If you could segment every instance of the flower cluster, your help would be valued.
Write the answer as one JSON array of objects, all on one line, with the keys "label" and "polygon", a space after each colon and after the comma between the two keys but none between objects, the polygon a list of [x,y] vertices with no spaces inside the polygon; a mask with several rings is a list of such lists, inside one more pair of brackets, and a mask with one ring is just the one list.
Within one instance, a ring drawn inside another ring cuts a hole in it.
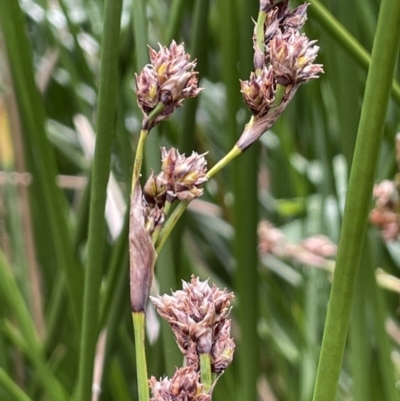
[{"label": "flower cluster", "polygon": [[157,381],[155,377],[151,377],[149,381],[150,386],[153,397],[152,396],[151,401],[164,401],[168,400],[181,401],[211,401],[211,395],[204,393],[204,387],[200,382],[199,373],[195,371],[193,367],[190,366],[177,369],[174,375],[171,379],[165,378]]},{"label": "flower cluster", "polygon": [[159,314],[170,324],[179,348],[184,355],[186,366],[192,366],[196,372],[199,368],[199,354],[207,354],[211,355],[211,368],[213,372],[221,374],[232,361],[235,344],[230,335],[231,322],[227,317],[230,311],[230,303],[234,297],[233,293],[227,293],[226,290],[221,291],[215,285],[210,288],[208,281],[202,282],[196,277],[192,276],[190,283],[183,282],[183,290],[173,292],[171,296],[165,295],[158,297],[150,297]]},{"label": "flower cluster", "polygon": [[393,181],[385,180],[374,186],[373,195],[375,199],[375,206],[370,213],[369,218],[372,223],[380,228],[382,237],[386,241],[392,240],[398,238],[400,231],[400,221],[399,217],[400,201],[399,184]]},{"label": "flower cluster", "polygon": [[145,184],[143,190],[144,211],[146,218],[146,225],[147,231],[151,234],[157,226],[161,226],[164,222],[164,208],[166,201],[172,202],[176,199],[189,202],[203,194],[203,189],[198,187],[207,181],[206,170],[206,160],[204,156],[193,152],[191,156],[187,157],[176,149],[172,148],[168,151],[163,146],[162,151],[162,171],[157,175],[152,173]]},{"label": "flower cluster", "polygon": [[[300,34],[299,30],[303,27],[307,17],[306,13],[308,4],[303,4],[293,10],[288,9],[288,1],[284,0],[276,5],[271,1],[262,1],[260,11],[266,14],[264,29],[264,42],[260,48],[256,30],[254,34],[254,63],[256,72],[251,74],[249,81],[241,81],[241,91],[245,101],[255,117],[260,118],[265,116],[274,103],[277,84],[284,86],[289,91],[301,84],[313,78],[317,78],[319,74],[323,72],[322,65],[313,63],[318,53],[319,47],[315,45],[316,41],[309,41],[305,34]],[[289,97],[288,92],[283,101]]]},{"label": "flower cluster", "polygon": [[258,230],[259,242],[259,252],[262,254],[272,254],[279,258],[288,258],[300,263],[328,269],[330,270],[331,262],[328,258],[335,257],[337,250],[337,246],[330,241],[327,237],[320,235],[309,237],[298,243],[294,243],[288,240],[282,232],[277,228],[273,226],[267,221],[264,221],[259,224]]},{"label": "flower cluster", "polygon": [[[149,125],[145,128],[151,128],[159,122],[168,118],[176,108],[181,106],[184,99],[194,97],[198,95],[202,89],[197,87],[197,72],[193,71],[196,65],[196,61],[189,62],[190,55],[185,52],[183,44],[177,44],[173,40],[169,48],[159,45],[160,49],[158,52],[150,48],[150,63],[143,68],[139,75],[135,74],[136,91],[139,106],[147,118],[146,123]],[[163,110],[151,121],[148,120],[149,115],[160,105]]]},{"label": "flower cluster", "polygon": [[199,186],[207,181],[206,172],[206,161],[204,155],[200,155],[195,152],[189,157],[179,153],[178,149],[172,148],[167,151],[164,146],[161,151],[162,155],[162,171],[157,175],[151,174],[144,187],[144,195],[146,200],[149,205],[156,205],[160,207],[164,206],[166,200],[170,202],[177,199],[184,201],[190,201],[203,194],[203,190]]}]

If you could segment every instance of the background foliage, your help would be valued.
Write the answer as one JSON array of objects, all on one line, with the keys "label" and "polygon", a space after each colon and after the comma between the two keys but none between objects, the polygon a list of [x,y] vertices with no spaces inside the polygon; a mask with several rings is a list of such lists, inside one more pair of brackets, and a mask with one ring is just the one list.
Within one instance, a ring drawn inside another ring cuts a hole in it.
[{"label": "background foliage", "polygon": [[[284,400],[302,401],[311,400],[331,280],[329,272],[309,266],[257,255],[257,222],[267,219],[295,241],[313,234],[325,234],[337,243],[349,169],[351,164],[369,57],[379,9],[377,0],[327,0],[311,3],[306,30],[310,38],[318,39],[321,50],[317,61],[324,64],[325,74],[319,79],[302,86],[279,122],[256,145],[210,181],[200,202],[193,203],[163,250],[157,263],[155,291],[167,292],[180,286],[180,279],[189,280],[192,273],[235,291],[234,327],[237,349],[234,362],[217,384],[214,400],[256,400]],[[99,73],[100,46],[105,18],[102,0],[24,0],[19,3],[6,0],[0,6],[0,247],[0,400],[67,400],[77,389],[84,270],[87,263],[88,220]],[[133,336],[129,306],[126,207],[129,191],[134,150],[142,120],[133,90],[134,75],[147,61],[146,45],[169,44],[171,40],[184,41],[192,57],[197,58],[203,92],[198,99],[190,99],[171,119],[152,132],[146,144],[144,179],[160,166],[160,146],[176,146],[183,152],[206,152],[210,167],[232,147],[249,117],[239,91],[239,79],[247,79],[252,67],[252,20],[257,17],[258,2],[253,0],[147,0],[124,0],[122,13],[117,78],[109,77],[116,91],[115,117],[106,213],[107,233],[96,246],[102,251],[99,330],[95,377],[102,389],[101,400],[131,400],[137,398]],[[371,228],[366,237],[337,400],[398,400],[397,384],[400,377],[398,294],[377,287],[374,273],[377,267],[399,277],[400,249],[398,242],[383,244],[377,231]],[[171,375],[182,360],[169,329],[148,310],[148,371],[153,376]],[[397,171],[393,138],[399,129],[399,85],[392,93],[376,179],[393,178]],[[352,46],[351,35],[365,50]],[[339,24],[329,24],[333,16]]]}]

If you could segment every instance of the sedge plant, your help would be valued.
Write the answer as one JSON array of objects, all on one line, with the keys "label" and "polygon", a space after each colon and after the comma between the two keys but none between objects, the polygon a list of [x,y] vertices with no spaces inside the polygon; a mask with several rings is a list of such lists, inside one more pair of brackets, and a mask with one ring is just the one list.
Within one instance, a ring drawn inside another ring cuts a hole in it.
[{"label": "sedge plant", "polygon": [[[149,401],[145,346],[145,314],[157,258],[168,237],[190,202],[204,192],[202,187],[209,179],[258,140],[262,134],[274,125],[292,99],[301,84],[319,76],[323,71],[321,64],[313,64],[319,49],[315,43],[299,32],[306,20],[307,3],[292,10],[288,7],[288,0],[276,4],[271,0],[262,0],[253,36],[254,52],[254,69],[248,80],[240,82],[243,97],[252,115],[243,132],[232,149],[208,171],[205,156],[193,152],[191,156],[187,157],[174,148],[162,148],[162,165],[160,174],[152,173],[142,188],[139,181],[145,144],[152,128],[168,118],[186,99],[197,96],[201,90],[197,85],[196,61],[191,61],[183,46],[173,41],[169,47],[160,46],[159,52],[150,48],[150,61],[136,77],[136,91],[138,103],[143,113],[142,125],[133,166],[129,232],[131,305],[135,337],[139,401]],[[153,300],[159,313],[170,323],[179,347],[185,356],[185,367],[177,370],[172,380],[165,379],[160,382],[153,378],[150,382],[154,401],[166,400],[173,396],[183,400],[210,400],[217,379],[232,360],[234,344],[230,336],[230,321],[226,319],[229,302],[233,296],[199,281],[195,276],[190,283],[184,284],[184,291]]]}]

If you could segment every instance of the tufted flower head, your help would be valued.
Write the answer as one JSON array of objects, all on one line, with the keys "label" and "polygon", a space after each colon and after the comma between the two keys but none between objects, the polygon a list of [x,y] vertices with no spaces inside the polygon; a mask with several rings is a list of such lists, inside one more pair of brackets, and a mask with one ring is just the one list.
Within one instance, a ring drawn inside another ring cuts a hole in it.
[{"label": "tufted flower head", "polygon": [[176,108],[181,106],[184,99],[194,97],[198,95],[202,89],[197,87],[197,72],[193,71],[196,65],[196,61],[189,62],[190,55],[185,52],[183,44],[177,44],[173,40],[169,48],[164,46],[159,45],[159,51],[150,48],[149,52],[151,64],[146,65],[143,69],[140,74],[135,76],[136,86],[136,91],[138,98],[138,103],[145,116],[149,117],[151,113],[157,106],[162,105],[161,110],[157,116],[149,123],[149,128],[155,125],[159,122],[168,118]]},{"label": "tufted flower head", "polygon": [[153,207],[156,205],[160,207],[164,206],[166,198],[166,188],[162,179],[159,175],[154,175],[153,171],[150,176],[146,182],[143,189],[143,194],[146,201],[149,206]]},{"label": "tufted flower head", "polygon": [[375,199],[375,208],[370,212],[369,219],[371,223],[380,228],[382,237],[386,241],[397,239],[400,234],[400,220],[399,216],[400,204],[400,198],[398,184],[396,181],[383,180],[381,183],[375,185],[373,191],[373,195]]},{"label": "tufted flower head", "polygon": [[323,72],[322,65],[318,64],[312,64],[318,53],[319,47],[315,45],[316,41],[309,41],[307,37],[295,30],[291,29],[284,34],[279,32],[270,40],[270,58],[276,80],[280,84],[284,86],[299,84],[307,81],[313,78],[318,78],[318,74]]},{"label": "tufted flower head", "polygon": [[184,368],[177,369],[172,379],[165,378],[158,381],[153,377],[148,381],[151,389],[152,395],[151,401],[211,401],[211,395],[204,393],[204,387],[200,382],[199,373],[194,370],[193,367],[182,367]]},{"label": "tufted flower head", "polygon": [[[226,334],[230,331],[230,324],[226,323],[230,308],[230,303],[234,297],[233,293],[229,293],[225,290],[221,291],[214,285],[210,288],[208,281],[202,282],[196,277],[193,276],[190,283],[183,282],[183,289],[172,293],[172,296],[166,295],[158,297],[150,297],[158,312],[171,326],[178,344],[181,350],[185,355],[188,354],[192,360],[191,366],[198,362],[193,352],[193,344],[195,344],[197,353],[211,353],[216,363],[219,367],[223,366],[222,358],[225,362],[230,351],[233,355],[233,347],[231,343],[227,344]],[[187,364],[191,362],[186,360]]]},{"label": "tufted flower head", "polygon": [[229,319],[225,319],[215,326],[214,335],[214,341],[211,352],[212,362],[212,371],[219,374],[224,372],[231,362],[232,363],[235,346],[234,340],[230,336],[231,326],[231,322]]},{"label": "tufted flower head", "polygon": [[157,75],[154,70],[151,66],[146,66],[139,75],[135,74],[136,92],[138,100],[138,103],[142,110],[144,114],[148,114],[155,108],[159,101],[159,84]]},{"label": "tufted flower head", "polygon": [[199,186],[207,181],[206,170],[206,165],[207,163],[204,154],[200,155],[195,152],[189,157],[179,153],[178,149],[172,148],[168,151],[163,146],[162,151],[162,173],[159,177],[162,179],[167,190],[167,195],[172,201],[176,198],[185,201],[190,201],[203,194],[203,189],[199,188]]},{"label": "tufted flower head", "polygon": [[241,85],[241,90],[244,99],[247,105],[254,115],[258,117],[262,117],[267,114],[271,106],[273,105],[275,98],[276,85],[274,79],[273,68],[271,67],[264,67],[262,71],[261,75],[257,76],[252,72],[248,81],[240,81]]}]

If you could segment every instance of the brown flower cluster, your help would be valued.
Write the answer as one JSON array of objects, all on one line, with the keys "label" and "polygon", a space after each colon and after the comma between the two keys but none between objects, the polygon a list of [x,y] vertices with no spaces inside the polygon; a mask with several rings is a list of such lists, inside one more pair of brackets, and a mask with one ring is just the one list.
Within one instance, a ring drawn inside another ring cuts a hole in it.
[{"label": "brown flower cluster", "polygon": [[176,108],[181,106],[184,99],[194,97],[198,95],[202,89],[197,87],[197,72],[193,71],[196,65],[196,61],[189,62],[190,55],[186,53],[183,44],[177,44],[173,40],[169,48],[159,45],[160,49],[158,52],[153,49],[149,49],[151,63],[145,66],[139,75],[135,74],[136,92],[139,106],[147,118],[157,106],[162,106],[162,111],[151,121],[146,120],[147,128],[151,128],[159,122],[168,118]]},{"label": "brown flower cluster", "polygon": [[385,180],[374,186],[373,195],[375,199],[375,206],[370,213],[369,218],[371,223],[377,226],[381,231],[382,238],[386,241],[389,241],[398,238],[400,233],[400,221],[399,217],[400,205],[400,196],[398,183],[393,181]]},{"label": "brown flower cluster", "polygon": [[145,184],[143,190],[143,208],[146,219],[146,225],[147,231],[151,234],[156,227],[163,224],[165,219],[164,212],[164,207],[166,202],[172,202],[176,199],[189,202],[203,194],[203,189],[198,187],[207,181],[206,170],[206,160],[204,156],[193,152],[191,156],[187,157],[174,148],[167,150],[164,146],[161,150],[162,156],[162,171],[157,175],[152,173]]},{"label": "brown flower cluster", "polygon": [[159,314],[170,324],[179,348],[184,355],[186,366],[192,366],[196,372],[199,368],[199,354],[210,354],[212,371],[219,374],[224,372],[227,366],[231,363],[235,346],[234,342],[230,335],[231,322],[227,317],[230,311],[230,303],[234,297],[233,293],[229,293],[225,290],[221,291],[214,284],[211,288],[207,281],[202,282],[196,277],[192,276],[190,283],[183,282],[183,289],[172,293],[172,295],[165,295],[158,297],[150,297]]},{"label": "brown flower cluster", "polygon": [[[319,74],[323,73],[322,64],[313,64],[320,48],[315,45],[316,41],[309,41],[305,34],[301,34],[300,30],[303,26],[307,18],[307,10],[308,4],[304,4],[292,10],[288,6],[288,0],[284,0],[275,5],[273,0],[261,0],[260,5],[260,15],[264,13],[265,21],[262,32],[263,40],[260,44],[259,21],[255,28],[253,37],[254,49],[254,62],[255,72],[251,73],[249,80],[240,81],[242,94],[245,102],[254,116],[254,120],[249,124],[236,144],[237,147],[244,151],[275,123],[292,99],[300,84],[314,78],[318,78]],[[278,84],[285,88],[283,95],[277,99],[276,92]]]},{"label": "brown flower cluster", "polygon": [[196,401],[211,401],[211,395],[205,393],[203,386],[200,382],[199,374],[193,367],[189,366],[177,369],[174,375],[171,379],[165,378],[158,381],[153,377],[149,380],[152,396],[151,401]]},{"label": "brown flower cluster", "polygon": [[273,226],[267,221],[264,221],[259,224],[258,230],[259,242],[259,252],[262,254],[272,254],[279,258],[286,258],[291,259],[297,262],[318,267],[325,268],[329,267],[331,264],[328,258],[335,257],[337,250],[337,246],[330,241],[326,236],[318,235],[309,237],[298,243],[294,243],[288,240],[282,232],[277,228]]},{"label": "brown flower cluster", "polygon": [[162,155],[162,170],[157,176],[152,173],[145,185],[144,190],[144,195],[146,200],[149,205],[156,205],[160,207],[164,206],[166,200],[170,202],[177,199],[184,201],[190,201],[203,194],[203,189],[198,187],[207,181],[206,170],[207,163],[204,155],[200,155],[195,152],[189,157],[179,153],[178,149],[172,148],[167,151],[164,146],[161,151]]},{"label": "brown flower cluster", "polygon": [[294,87],[313,78],[317,78],[319,74],[323,72],[322,65],[313,63],[317,55],[319,47],[315,45],[316,41],[309,41],[305,34],[300,34],[299,30],[303,27],[307,17],[306,13],[308,4],[303,4],[293,10],[288,9],[288,1],[283,1],[275,5],[270,1],[263,1],[261,5],[261,10],[266,13],[266,19],[264,27],[264,47],[263,51],[258,47],[256,31],[254,35],[254,47],[255,51],[254,62],[256,73],[251,73],[249,81],[241,81],[241,89],[244,99],[254,116],[260,118],[266,115],[275,101],[275,93],[277,84],[287,87]]}]

